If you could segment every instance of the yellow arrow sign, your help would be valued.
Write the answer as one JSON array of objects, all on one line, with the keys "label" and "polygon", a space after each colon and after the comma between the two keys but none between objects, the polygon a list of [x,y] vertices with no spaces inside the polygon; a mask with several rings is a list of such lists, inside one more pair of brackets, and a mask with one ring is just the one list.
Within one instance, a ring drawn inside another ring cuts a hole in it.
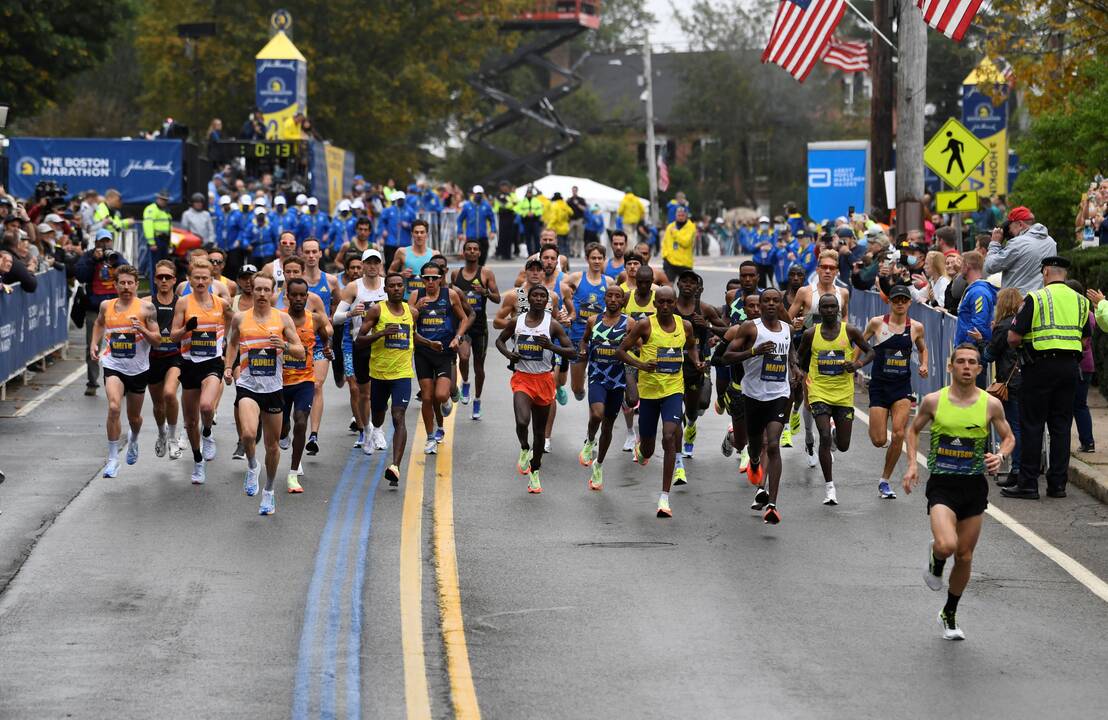
[{"label": "yellow arrow sign", "polygon": [[979,201],[979,196],[975,191],[960,191],[936,192],[935,201],[936,210],[941,213],[969,213],[978,211]]},{"label": "yellow arrow sign", "polygon": [[939,177],[952,187],[959,187],[973,171],[989,154],[988,148],[968,129],[954,118],[950,118],[931,139],[924,148],[923,160]]}]

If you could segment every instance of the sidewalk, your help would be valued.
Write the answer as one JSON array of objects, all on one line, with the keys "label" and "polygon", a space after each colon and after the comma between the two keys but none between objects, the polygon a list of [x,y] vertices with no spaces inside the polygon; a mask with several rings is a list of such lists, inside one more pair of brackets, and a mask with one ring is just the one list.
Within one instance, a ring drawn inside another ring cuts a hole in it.
[{"label": "sidewalk", "polygon": [[1093,453],[1082,453],[1077,451],[1080,446],[1075,423],[1071,429],[1071,449],[1072,455],[1069,470],[1069,480],[1103,503],[1108,504],[1108,401],[1095,386],[1089,389],[1088,402],[1092,418],[1094,439],[1097,451]]}]

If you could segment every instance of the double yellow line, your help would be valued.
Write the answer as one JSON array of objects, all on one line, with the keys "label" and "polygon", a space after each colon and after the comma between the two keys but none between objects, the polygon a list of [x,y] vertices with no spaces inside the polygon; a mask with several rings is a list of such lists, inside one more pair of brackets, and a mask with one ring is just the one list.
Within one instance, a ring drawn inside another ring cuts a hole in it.
[{"label": "double yellow line", "polygon": [[[436,455],[433,540],[440,619],[453,707],[455,717],[476,720],[480,715],[468,654],[461,603],[454,529],[452,459],[454,422],[461,408],[457,408],[444,424],[446,436]],[[426,456],[421,452],[427,436],[421,421],[417,420],[418,427],[410,446],[410,454],[402,512],[400,574],[402,652],[404,660],[405,694],[408,717],[422,720],[432,718],[427,679],[422,627],[422,524],[423,488]]]}]

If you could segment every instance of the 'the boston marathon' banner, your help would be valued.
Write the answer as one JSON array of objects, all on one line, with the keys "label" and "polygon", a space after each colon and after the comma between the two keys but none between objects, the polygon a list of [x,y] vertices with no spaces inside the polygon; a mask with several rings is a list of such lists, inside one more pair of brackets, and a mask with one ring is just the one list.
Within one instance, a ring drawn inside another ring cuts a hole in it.
[{"label": "'the boston marathon' banner", "polygon": [[182,142],[178,140],[129,140],[50,138],[11,138],[8,151],[10,191],[17,197],[32,198],[37,182],[51,180],[67,185],[71,195],[91,188],[103,194],[109,187],[118,190],[126,203],[150,203],[159,191],[167,192],[172,202],[180,202],[182,194],[183,174]]},{"label": "'the boston marathon' banner", "polygon": [[863,213],[868,206],[868,173],[869,141],[808,142],[808,216],[817,221],[827,220],[846,215],[851,206]]},{"label": "'the boston marathon' banner", "polygon": [[307,61],[284,32],[278,32],[256,56],[255,77],[255,103],[263,114],[266,128],[266,138],[272,140],[286,139],[284,131],[285,123],[298,112],[307,113]]}]

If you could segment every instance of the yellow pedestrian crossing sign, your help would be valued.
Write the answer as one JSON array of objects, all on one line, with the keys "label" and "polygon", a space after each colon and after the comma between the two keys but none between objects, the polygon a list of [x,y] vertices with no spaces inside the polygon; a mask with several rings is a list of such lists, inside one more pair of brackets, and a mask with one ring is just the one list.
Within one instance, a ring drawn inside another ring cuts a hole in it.
[{"label": "yellow pedestrian crossing sign", "polygon": [[979,195],[973,191],[959,191],[939,192],[935,194],[935,210],[940,213],[970,213],[978,211],[979,201]]},{"label": "yellow pedestrian crossing sign", "polygon": [[931,139],[924,148],[923,157],[925,164],[950,186],[958,188],[989,154],[989,150],[974,134],[955,118],[950,118]]}]

